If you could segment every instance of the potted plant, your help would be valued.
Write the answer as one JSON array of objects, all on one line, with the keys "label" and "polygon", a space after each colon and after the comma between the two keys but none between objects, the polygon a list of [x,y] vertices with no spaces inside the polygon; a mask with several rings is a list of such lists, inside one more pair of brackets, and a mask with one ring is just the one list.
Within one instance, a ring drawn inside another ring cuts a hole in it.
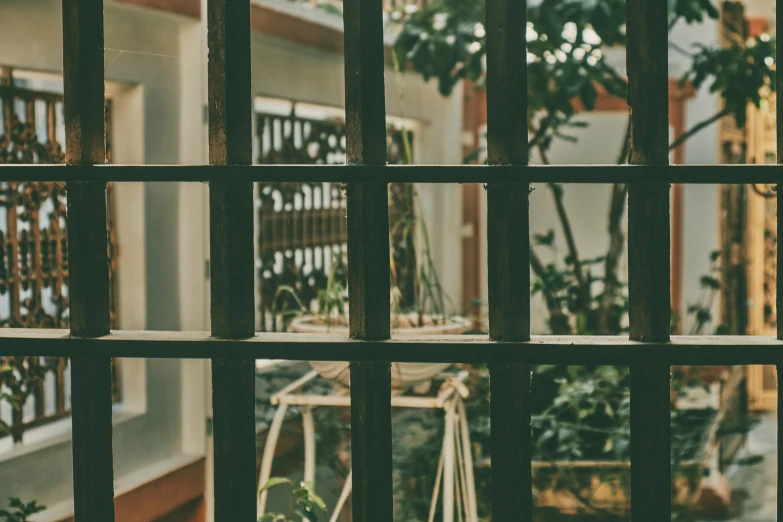
[{"label": "potted plant", "polygon": [[[418,198],[412,184],[396,184],[390,191],[392,225],[390,229],[390,301],[392,313],[390,319],[393,336],[463,334],[470,326],[469,320],[449,313],[450,301],[441,284],[432,258],[426,224],[412,209]],[[280,286],[274,299],[273,312],[290,320],[288,330],[292,332],[317,334],[330,333],[348,336],[348,297],[346,263],[344,255],[341,251],[333,256],[325,287],[319,291],[313,303],[304,303],[296,289],[289,286]],[[417,363],[393,363],[392,368],[392,387],[400,389],[413,388],[421,394],[428,389],[429,381],[451,365],[446,363],[421,364]],[[349,377],[346,362],[314,361],[310,364],[325,378],[347,385]],[[417,237],[422,255],[417,257]],[[283,303],[283,309],[277,309],[277,303]]]},{"label": "potted plant", "polygon": [[[533,378],[531,389],[534,501],[536,520],[568,519],[613,520],[627,519],[630,507],[630,376],[628,367],[608,365],[579,366],[537,365],[532,368]],[[702,514],[717,496],[722,503],[728,492],[722,472],[748,427],[744,410],[744,367],[688,367],[672,367],[671,423],[673,484],[672,489],[673,510],[682,515]],[[401,507],[407,518],[420,519],[427,517],[430,505],[422,491],[432,491],[434,478],[431,473],[438,462],[443,430],[434,414],[422,412],[409,422],[398,421],[394,431],[400,435],[427,427],[428,442],[414,446],[401,444],[395,458]],[[465,383],[470,392],[466,405],[476,466],[475,472],[479,513],[489,513],[491,448],[489,400],[489,373],[483,365],[464,365],[471,375]],[[573,268],[559,268],[553,263],[545,266],[546,279],[534,278],[533,288],[546,293],[554,309],[561,305],[564,320],[549,324],[569,325],[580,333],[591,333],[590,326],[601,324],[586,313],[584,319],[571,315],[567,305],[575,302]],[[704,291],[698,302],[687,308],[693,335],[703,334],[712,320],[710,312],[722,269],[717,255],[711,257],[710,273],[699,279]],[[627,322],[625,296],[619,294],[615,315],[610,322],[619,333]],[[588,297],[594,305],[584,309],[594,310],[601,294]]]}]

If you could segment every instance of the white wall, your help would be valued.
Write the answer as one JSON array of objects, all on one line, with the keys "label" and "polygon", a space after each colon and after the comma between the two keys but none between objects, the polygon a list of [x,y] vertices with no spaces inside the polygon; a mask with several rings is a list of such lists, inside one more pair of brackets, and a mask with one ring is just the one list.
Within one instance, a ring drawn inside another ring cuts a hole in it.
[{"label": "white wall", "polygon": [[[114,99],[115,161],[129,163],[178,163],[180,159],[180,30],[188,23],[173,16],[107,2],[105,13],[106,80],[113,83],[107,91]],[[117,186],[117,227],[119,244],[120,318],[121,328],[154,328],[177,329],[180,323],[177,284],[178,253],[177,232],[178,186],[162,184]],[[181,425],[183,372],[179,360],[121,361],[123,389],[129,399],[117,408],[113,438],[116,487],[121,490],[154,469],[159,475],[169,463],[181,466],[186,452],[204,453],[192,443]],[[66,513],[72,492],[72,470],[69,420],[51,427],[60,434],[0,455],[0,499],[15,496],[38,501],[53,508],[49,514]],[[0,19],[6,21],[0,35],[0,64],[61,74],[62,68],[61,6],[58,0],[6,0],[0,4]],[[193,422],[189,428],[203,437],[204,424]],[[205,386],[202,378],[195,385]]]},{"label": "white wall", "polygon": [[[254,33],[252,37],[252,87],[254,96],[273,99],[281,99],[327,107],[344,108],[344,92],[343,56],[260,34]],[[461,162],[461,88],[449,98],[445,100],[438,92],[435,82],[424,83],[418,74],[407,74],[403,79],[387,67],[385,80],[387,113],[391,116],[412,120],[416,125],[415,163],[430,164],[456,164]],[[458,303],[461,291],[461,271],[460,254],[461,192],[458,184],[437,186],[421,185],[419,190],[422,212],[430,231],[434,261],[447,292]],[[202,278],[196,281],[196,275],[204,272],[204,255],[208,256],[208,237],[197,238],[193,230],[183,231],[189,238],[188,245],[182,244],[180,267],[192,274],[188,285],[181,284],[180,292],[183,309],[182,320],[189,328],[208,329],[208,281]],[[181,189],[179,204],[191,222],[208,221],[208,215],[201,202],[205,195],[203,189],[189,187]],[[204,312],[200,316],[196,307],[199,302]],[[190,158],[187,162],[198,163],[197,158]]]},{"label": "white wall", "polygon": [[745,17],[762,17],[768,19],[770,22],[770,34],[773,35],[775,30],[776,10],[775,2],[772,0],[744,0],[745,10]]},{"label": "white wall", "polygon": [[[719,248],[719,223],[720,215],[717,185],[685,185],[684,190],[683,243],[683,297],[682,310],[686,310],[688,305],[699,301],[701,293],[699,278],[708,272],[710,267],[709,254]],[[720,162],[719,125],[713,124],[686,141],[685,160],[686,164],[716,164]],[[708,19],[703,24],[695,25],[678,24],[672,31],[671,40],[686,50],[693,50],[696,43],[719,45],[718,22]],[[690,127],[718,112],[721,108],[719,96],[709,92],[709,85],[704,85],[687,104],[686,127]],[[670,76],[680,77],[689,63],[688,58],[670,50]],[[682,331],[687,332],[691,322],[686,317]],[[715,309],[717,313],[718,303],[716,298]]]}]

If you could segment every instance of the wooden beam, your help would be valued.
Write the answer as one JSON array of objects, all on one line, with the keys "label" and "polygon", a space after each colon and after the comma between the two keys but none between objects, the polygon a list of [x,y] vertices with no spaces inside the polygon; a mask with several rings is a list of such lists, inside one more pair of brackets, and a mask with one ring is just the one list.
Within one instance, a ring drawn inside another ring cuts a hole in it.
[{"label": "wooden beam", "polygon": [[666,342],[638,342],[619,336],[533,336],[530,341],[498,342],[480,335],[409,336],[387,341],[361,341],[331,334],[262,333],[248,339],[215,339],[207,332],[118,331],[101,338],[73,338],[66,330],[0,329],[0,340],[3,356],[92,356],[104,354],[125,358],[242,359],[281,359],[301,361],[363,361],[430,362],[559,364],[611,364],[620,365],[643,364],[660,361],[670,365],[734,365],[777,364],[783,361],[783,341],[763,336],[675,336]]},{"label": "wooden beam", "polygon": [[[522,180],[503,183],[489,183],[487,187],[488,293],[490,338],[499,341],[527,341],[530,337],[529,205],[529,184]],[[525,3],[517,0],[488,0],[487,5],[487,114],[488,160],[491,165],[512,165],[525,167],[528,162],[527,83],[525,35],[526,18]],[[532,521],[531,420],[530,392],[531,370],[528,365],[516,362],[489,364],[491,395],[490,403],[492,452],[496,457],[492,465],[492,517],[495,522]]]},{"label": "wooden beam", "polygon": [[641,183],[652,178],[662,183],[707,184],[776,184],[779,180],[779,166],[772,164],[749,165],[529,165],[484,166],[480,165],[426,165],[406,166],[396,165],[335,165],[331,166],[285,165],[244,166],[240,165],[202,166],[106,165],[102,166],[0,165],[0,182],[11,182],[21,180],[46,182],[57,181],[124,182],[212,182],[216,181],[277,183],[282,182],[315,183],[320,182],[343,183],[447,183],[451,184],[474,183],[571,183],[578,184]]},{"label": "wooden beam", "polygon": [[[347,188],[349,322],[350,336],[355,339],[382,340],[390,338],[389,233],[387,184],[381,179],[365,178],[366,183],[348,183]],[[389,362],[351,361],[350,368],[351,383],[352,497],[352,519],[361,522],[391,522],[393,517],[392,486],[391,401],[391,370]],[[383,167],[386,163],[386,137],[382,3],[374,0],[351,0],[344,3],[347,162],[351,165],[370,165]]]},{"label": "wooden beam", "polygon": [[[776,302],[777,338],[783,341],[783,251],[778,240],[777,256],[776,287]],[[783,164],[783,90],[783,74],[776,76],[776,107],[777,149],[776,162],[778,166]],[[779,465],[777,473],[777,520],[783,520],[783,466]],[[775,370],[778,387],[777,408],[777,414],[778,426],[783,426],[783,394],[779,381],[783,364],[777,364]],[[779,238],[783,227],[783,196],[778,189],[777,202],[777,233]],[[778,462],[782,462],[783,456],[783,429],[778,429],[777,442]],[[776,28],[778,35],[776,42],[776,53],[777,57],[783,56],[783,40]],[[776,0],[775,5],[776,20],[783,16],[783,0]],[[776,191],[781,185],[781,175],[776,182]]]},{"label": "wooden beam", "polygon": [[[209,157],[211,165],[252,165],[250,33],[250,0],[208,0],[208,35]],[[253,205],[251,182],[217,177],[209,185],[210,223],[210,242],[211,334],[218,338],[238,339],[253,337],[255,320],[254,297]],[[255,434],[255,366],[253,358],[226,359],[217,354],[212,360],[213,420],[215,461],[214,468],[214,505],[216,522],[231,522],[256,519]]]},{"label": "wooden beam", "polygon": [[[632,340],[664,342],[669,340],[670,318],[670,254],[669,183],[651,178],[645,182],[632,184],[629,189],[628,243],[629,255],[629,306],[630,336]],[[630,130],[630,164],[667,165],[669,149],[668,96],[668,16],[666,3],[655,0],[627,0],[627,24],[629,37],[627,47],[627,65],[629,82]],[[670,365],[663,361],[631,364],[631,515],[634,520],[647,520],[653,522],[668,522],[671,516],[670,413]]]},{"label": "wooden beam", "polygon": [[[63,0],[62,8],[63,30],[64,120],[66,132],[66,163],[70,165],[91,165],[105,163],[104,94],[104,43],[103,0]],[[87,357],[73,357],[71,361],[72,439],[75,517],[81,521],[100,520],[110,522],[114,520],[113,484],[111,360],[108,355],[97,354]],[[71,182],[66,185],[67,196],[70,317],[72,335],[90,337],[108,334],[110,328],[108,246],[105,181]]]}]

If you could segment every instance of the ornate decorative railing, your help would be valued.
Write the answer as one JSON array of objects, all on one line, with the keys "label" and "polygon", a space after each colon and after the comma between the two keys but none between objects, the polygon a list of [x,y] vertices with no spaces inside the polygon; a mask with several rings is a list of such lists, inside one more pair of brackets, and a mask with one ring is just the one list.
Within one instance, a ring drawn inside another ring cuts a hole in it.
[{"label": "ornate decorative railing", "polygon": [[[20,182],[0,183],[0,327],[21,328],[69,328],[69,314],[66,195],[64,183]],[[19,85],[24,80],[15,80],[11,69],[4,68],[0,85],[0,164],[58,164],[64,162],[63,95],[58,92],[32,90]],[[68,392],[69,366],[67,358],[0,357],[0,394],[6,394],[6,400],[0,400],[0,420],[8,429],[15,442],[21,442],[25,430],[71,415]],[[111,183],[107,189],[110,249],[108,253],[113,281],[116,270],[116,246],[113,222],[113,191]],[[111,284],[111,321],[116,328],[115,284]],[[110,130],[111,102],[106,100],[106,127]],[[115,401],[119,398],[118,377],[116,363],[114,367]],[[107,156],[111,157],[110,141],[107,135]]]},{"label": "ornate decorative railing", "polygon": [[[266,184],[258,183],[256,192],[259,223],[257,265],[257,276],[261,282],[258,303],[260,331],[277,331],[283,327],[279,320],[279,311],[298,306],[291,295],[280,293],[281,286],[295,289],[301,303],[310,303],[326,285],[333,261],[342,264],[347,245],[346,211],[344,195],[340,186],[328,183],[284,183]],[[298,117],[293,109],[289,116],[264,113],[256,113],[256,136],[259,153],[256,161],[261,164],[345,164],[346,148],[345,122],[337,119],[321,120]],[[406,147],[411,150],[412,132],[389,126],[387,132],[387,157],[390,164],[406,163]],[[393,203],[390,207],[390,225],[399,220],[395,217],[407,211],[406,203],[393,183],[389,189]],[[338,278],[344,277],[344,269],[337,266],[335,271]]]}]

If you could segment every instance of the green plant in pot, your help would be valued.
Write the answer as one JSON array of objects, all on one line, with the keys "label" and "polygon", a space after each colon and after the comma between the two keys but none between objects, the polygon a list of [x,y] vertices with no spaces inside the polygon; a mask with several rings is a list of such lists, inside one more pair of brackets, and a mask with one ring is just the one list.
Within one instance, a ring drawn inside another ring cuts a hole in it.
[{"label": "green plant in pot", "polygon": [[[630,375],[628,366],[594,365],[593,366],[535,365],[531,391],[533,417],[531,419],[537,514],[547,519],[557,517],[563,507],[598,519],[627,516],[630,456]],[[678,367],[673,369],[671,431],[672,431],[672,469],[675,476],[676,492],[685,494],[686,499],[693,498],[703,471],[700,452],[716,412],[704,410],[683,411],[676,408],[679,398],[690,390],[705,386],[715,381],[710,371],[702,367]],[[427,430],[427,443],[395,450],[396,483],[402,519],[422,519],[429,514],[429,492],[432,492],[435,478],[430,470],[436,469],[443,435],[441,412],[421,412],[405,421],[409,425],[396,424],[393,434],[403,440],[407,431]],[[481,519],[491,514],[490,458],[491,458],[490,410],[490,375],[484,365],[464,366],[471,373],[465,383],[471,392],[465,402],[474,452],[477,495]],[[722,269],[716,254],[710,257],[710,272],[699,279],[704,294],[687,308],[693,335],[711,333],[708,329],[713,324],[710,314],[715,294],[721,289],[715,283]],[[567,273],[558,273],[554,266],[548,271],[551,281],[559,281],[557,291],[550,284],[534,278],[533,287],[549,284],[552,297],[566,301],[573,294],[567,281],[573,281],[573,268],[565,262],[558,265]],[[621,305],[613,322],[619,334],[628,314]],[[675,510],[682,514],[691,508],[675,494]],[[578,324],[573,316],[570,324]]]},{"label": "green plant in pot", "polygon": [[[390,189],[391,224],[390,229],[390,300],[392,332],[396,335],[437,335],[462,334],[469,326],[468,320],[448,314],[450,301],[442,286],[432,257],[427,226],[414,210],[418,198],[414,187],[409,184],[395,184]],[[289,286],[279,288],[274,303],[294,303],[286,309],[274,308],[274,312],[291,319],[287,329],[292,332],[317,334],[330,333],[348,335],[348,299],[346,259],[341,251],[333,256],[324,288],[319,291],[313,303],[305,303],[299,297],[296,289]],[[412,388],[420,394],[428,389],[430,381],[451,364],[437,364],[394,363],[392,367],[392,385],[396,388]],[[310,364],[323,376],[347,386],[349,378],[346,362],[314,362]]]}]

